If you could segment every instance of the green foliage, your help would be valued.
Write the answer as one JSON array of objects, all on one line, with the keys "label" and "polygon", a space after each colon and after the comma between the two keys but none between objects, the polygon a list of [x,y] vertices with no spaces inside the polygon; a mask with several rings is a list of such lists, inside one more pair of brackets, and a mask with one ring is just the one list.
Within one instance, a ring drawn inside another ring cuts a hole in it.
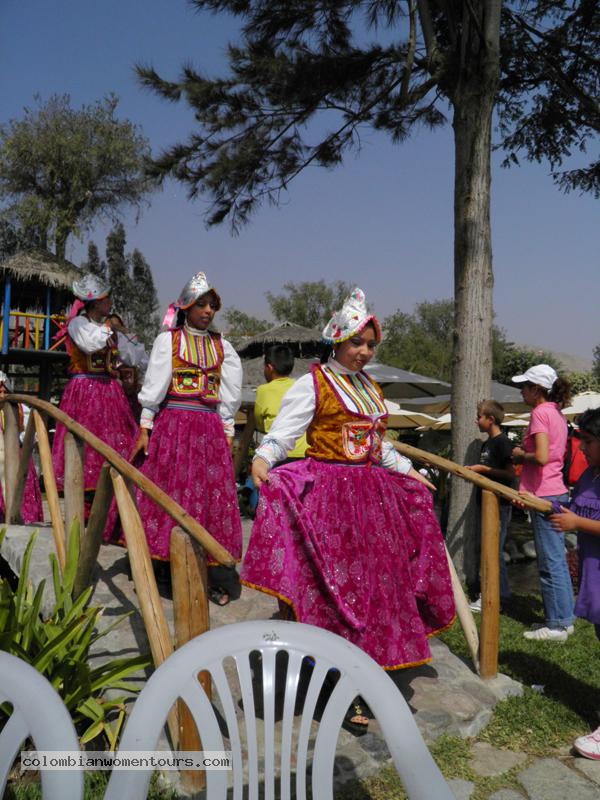
[{"label": "green foliage", "polygon": [[593,364],[592,371],[596,378],[600,379],[600,345],[598,345],[594,348],[593,355]]},{"label": "green foliage", "polygon": [[[90,662],[91,651],[96,642],[119,624],[128,614],[121,616],[101,631],[96,630],[103,610],[99,607],[86,607],[92,592],[91,587],[76,599],[73,598],[73,587],[79,555],[79,526],[74,522],[69,533],[65,568],[61,577],[55,554],[50,554],[55,601],[51,614],[46,620],[41,618],[41,605],[45,580],[34,589],[29,579],[29,563],[38,532],[33,533],[26,548],[16,590],[5,580],[0,580],[0,649],[24,660],[46,677],[62,698],[79,733],[82,745],[102,735],[110,749],[114,749],[125,715],[126,696],[107,697],[108,692],[122,691],[130,693],[138,691],[138,687],[125,679],[151,663],[146,656],[117,658],[93,666]],[[0,542],[5,533],[4,528],[0,534]]]},{"label": "green foliage", "polygon": [[493,371],[493,378],[498,381],[505,384],[509,384],[513,375],[522,374],[530,367],[536,364],[544,363],[550,365],[559,373],[562,369],[561,362],[550,352],[542,350],[533,350],[529,348],[519,346],[512,343],[506,343],[505,347],[499,355],[498,360],[494,362]]},{"label": "green foliage", "polygon": [[79,235],[97,219],[114,219],[120,208],[129,205],[139,208],[151,185],[143,174],[143,163],[150,153],[147,141],[136,126],[128,120],[118,120],[115,115],[118,100],[114,95],[76,110],[71,108],[69,95],[53,95],[45,104],[37,97],[37,108],[25,108],[22,120],[13,119],[0,127],[0,198],[8,202],[5,214],[23,234],[26,239],[48,249],[52,246],[56,255],[64,257],[67,239],[71,234]]},{"label": "green foliage", "polygon": [[231,307],[223,312],[223,318],[227,325],[228,338],[233,342],[247,336],[253,336],[263,332],[273,325],[267,321],[257,318],[246,313],[234,307]]},{"label": "green foliage", "polygon": [[583,392],[600,392],[600,378],[592,372],[572,372],[567,374],[567,377],[571,385],[573,396]]},{"label": "green foliage", "polygon": [[[170,102],[185,101],[191,108],[198,125],[188,139],[165,150],[153,163],[150,172],[160,178],[170,175],[187,184],[191,198],[203,192],[214,201],[207,214],[209,225],[230,218],[234,226],[247,220],[254,207],[265,199],[276,204],[293,179],[308,166],[334,167],[350,152],[361,150],[361,130],[368,127],[387,133],[394,142],[404,141],[419,126],[434,127],[447,123],[449,104],[463,111],[472,101],[465,84],[475,75],[481,98],[486,79],[490,81],[509,163],[518,163],[519,156],[550,162],[555,179],[565,189],[576,187],[597,192],[600,184],[600,160],[585,168],[560,173],[559,166],[576,150],[583,151],[600,127],[597,92],[600,69],[600,10],[588,0],[549,0],[495,4],[480,0],[464,3],[406,2],[399,0],[247,0],[191,0],[198,9],[239,16],[242,29],[242,42],[228,47],[229,73],[213,80],[186,64],[177,80],[165,80],[150,66],[137,66],[140,82]],[[475,128],[486,124],[483,100],[476,112]],[[496,73],[500,76],[500,91],[496,91]]]},{"label": "green foliage", "polygon": [[[454,303],[450,298],[431,301],[425,301],[416,305],[412,313],[403,312],[399,310],[384,319],[382,324],[383,340],[378,350],[377,358],[380,362],[447,381],[451,381],[453,343]],[[492,343],[494,366],[494,379],[500,372],[498,364],[502,363],[507,350],[515,346],[507,342],[504,332],[496,326],[492,327]]]},{"label": "green foliage", "polygon": [[272,313],[279,322],[286,321],[310,328],[322,328],[329,320],[333,312],[341,307],[345,298],[352,292],[353,284],[342,281],[335,281],[329,284],[322,280],[311,282],[288,282],[283,285],[283,294],[276,295],[268,291],[266,295]]}]

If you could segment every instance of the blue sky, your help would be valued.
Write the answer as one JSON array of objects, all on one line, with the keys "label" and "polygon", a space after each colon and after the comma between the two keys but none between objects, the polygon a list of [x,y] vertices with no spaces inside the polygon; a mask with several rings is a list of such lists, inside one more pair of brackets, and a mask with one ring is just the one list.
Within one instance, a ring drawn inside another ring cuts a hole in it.
[{"label": "blue sky", "polygon": [[[130,215],[125,218],[129,249],[140,248],[153,267],[162,302],[172,300],[191,273],[203,268],[221,292],[225,306],[235,306],[255,315],[269,317],[264,292],[277,291],[285,281],[345,279],[361,284],[381,318],[399,308],[409,312],[417,301],[449,297],[452,293],[452,222],[453,148],[450,128],[434,132],[418,131],[409,142],[394,147],[385,136],[366,131],[361,154],[332,172],[313,167],[296,179],[280,208],[264,206],[237,236],[232,236],[227,225],[207,230],[203,220],[205,201],[188,202],[185,188],[171,181],[153,200],[138,222]],[[135,62],[152,63],[163,77],[174,78],[186,60],[213,76],[224,72],[224,45],[236,35],[234,21],[195,12],[181,0],[4,0],[0,4],[0,88],[2,121],[21,116],[23,107],[32,104],[34,94],[70,93],[74,105],[92,102],[113,91],[120,97],[119,114],[139,123],[155,151],[185,137],[193,127],[192,114],[183,106],[166,103],[138,86],[132,69]],[[529,165],[509,170],[499,169],[500,153],[494,157],[492,207],[495,284],[494,297],[497,320],[511,339],[588,357],[600,339],[598,320],[599,246],[598,223],[599,203],[590,197],[560,194],[548,176],[547,166]],[[106,229],[100,226],[81,243],[71,240],[67,255],[77,263],[85,256],[86,240],[93,237],[103,252]]]}]

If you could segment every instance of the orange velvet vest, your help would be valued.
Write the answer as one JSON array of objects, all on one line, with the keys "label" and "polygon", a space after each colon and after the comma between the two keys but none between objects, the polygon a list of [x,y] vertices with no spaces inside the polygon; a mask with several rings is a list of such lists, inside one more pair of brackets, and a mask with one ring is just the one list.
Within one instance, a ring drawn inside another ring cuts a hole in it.
[{"label": "orange velvet vest", "polygon": [[104,375],[112,377],[118,377],[118,348],[113,344],[109,344],[103,348],[92,353],[87,353],[78,348],[74,341],[69,337],[70,343],[69,362],[68,371],[72,374],[81,374]]},{"label": "orange velvet vest", "polygon": [[188,334],[182,327],[172,331],[172,383],[166,401],[176,401],[195,400],[208,405],[216,404],[218,400],[221,367],[224,357],[223,348],[220,335],[213,332],[201,337]]},{"label": "orange velvet vest", "polygon": [[[321,460],[360,464],[380,464],[382,443],[386,429],[387,414],[384,410],[381,416],[374,420],[369,415],[348,410],[341,399],[341,393],[334,389],[324,374],[320,365],[314,365],[312,370],[316,399],[316,408],[314,416],[306,433],[309,446],[306,455]],[[383,398],[380,388],[362,373],[368,384],[370,392],[377,397],[383,409]],[[342,387],[348,380],[345,375],[336,376]]]}]

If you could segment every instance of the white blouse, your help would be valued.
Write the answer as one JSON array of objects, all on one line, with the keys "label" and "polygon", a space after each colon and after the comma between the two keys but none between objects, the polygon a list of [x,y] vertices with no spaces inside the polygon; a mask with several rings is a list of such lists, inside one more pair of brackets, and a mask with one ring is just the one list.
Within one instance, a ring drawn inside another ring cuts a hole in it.
[{"label": "white blouse", "polygon": [[[280,461],[284,460],[296,441],[308,428],[314,416],[316,408],[316,400],[313,377],[310,373],[298,379],[284,395],[279,412],[269,431],[254,455],[264,460],[270,468]],[[398,453],[390,442],[384,440],[382,444],[382,467],[405,474],[412,468],[412,461]],[[332,358],[327,363],[328,368],[340,374],[356,374],[356,371],[352,371],[344,367]],[[378,418],[381,414],[371,414],[372,419]]]},{"label": "white blouse", "polygon": [[[153,420],[170,387],[172,379],[172,335],[169,330],[158,335],[154,342],[142,388],[138,395],[142,409],[140,425],[151,430],[153,426]],[[234,417],[241,403],[242,369],[240,358],[230,343],[221,336],[224,358],[221,367],[217,409],[222,421],[224,430],[227,436],[234,436]],[[208,332],[191,328],[186,325],[186,331],[195,336],[206,336]]]},{"label": "white blouse", "polygon": [[[96,322],[82,315],[73,318],[68,325],[68,334],[78,348],[87,354],[96,352],[107,346],[107,342],[113,333],[110,327],[104,323]],[[119,332],[116,337],[120,360],[128,366],[136,367],[143,371],[147,367],[148,359],[144,346],[135,340],[135,336],[130,334],[126,335]]]}]

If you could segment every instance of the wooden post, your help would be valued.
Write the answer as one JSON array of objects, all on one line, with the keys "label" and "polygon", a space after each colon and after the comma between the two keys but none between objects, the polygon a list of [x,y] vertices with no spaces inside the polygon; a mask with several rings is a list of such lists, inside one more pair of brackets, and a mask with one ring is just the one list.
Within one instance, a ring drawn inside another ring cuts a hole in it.
[{"label": "wooden post", "polygon": [[112,480],[110,474],[110,466],[104,462],[100,472],[85,534],[82,538],[78,565],[74,585],[74,596],[77,597],[91,585],[93,574],[101,544],[104,530],[113,494]]},{"label": "wooden post", "polygon": [[[138,511],[123,478],[115,469],[111,468],[110,473],[126,542],[133,580],[155,667],[159,666],[174,652],[171,637],[158,590],[145,535]],[[173,749],[178,750],[179,731],[177,708],[175,705],[169,713],[167,721]]]},{"label": "wooden post", "polygon": [[[173,598],[175,640],[177,648],[204,632],[210,629],[209,616],[207,570],[204,552],[200,545],[178,526],[172,529],[170,541],[170,558]],[[179,749],[183,751],[203,750],[195,722],[184,701],[179,701]],[[181,776],[182,782],[187,791],[199,791],[205,786],[205,774],[201,771],[182,771]],[[209,698],[212,696],[210,674],[206,670],[199,673],[199,680]]]},{"label": "wooden post", "polygon": [[[7,522],[11,519],[13,512],[12,503],[15,493],[20,455],[20,445],[18,423],[16,409],[11,403],[5,402],[2,411],[4,419],[4,469],[6,493],[5,498],[5,518]],[[20,518],[20,506],[14,511]]]},{"label": "wooden post", "polygon": [[481,615],[480,646],[480,674],[482,678],[494,678],[497,674],[498,656],[499,620],[500,603],[499,598],[499,506],[497,497],[491,492],[484,490],[482,494],[481,525]]},{"label": "wooden post", "polygon": [[29,465],[35,441],[35,431],[33,415],[30,413],[27,423],[21,448],[12,501],[10,503],[10,513],[7,512],[6,520],[7,524],[19,524],[22,522],[21,511],[24,489],[27,477]]},{"label": "wooden post", "polygon": [[84,534],[84,468],[83,445],[72,433],[67,432],[64,441],[64,514],[66,530],[70,530],[73,520],[78,519],[80,536]]},{"label": "wooden post", "polygon": [[64,571],[66,543],[65,529],[60,507],[59,499],[52,460],[48,434],[45,423],[38,411],[33,409],[31,413],[34,418],[34,423],[38,442],[38,446],[46,496],[49,508],[52,529],[57,557],[61,571]]},{"label": "wooden post", "polygon": [[477,629],[469,603],[464,592],[463,588],[446,545],[444,545],[450,574],[457,617],[459,621],[476,670],[479,668],[479,638]]},{"label": "wooden post", "polygon": [[255,429],[255,423],[253,409],[246,409],[247,420],[241,435],[235,454],[233,461],[235,478],[238,478],[244,464]]}]

